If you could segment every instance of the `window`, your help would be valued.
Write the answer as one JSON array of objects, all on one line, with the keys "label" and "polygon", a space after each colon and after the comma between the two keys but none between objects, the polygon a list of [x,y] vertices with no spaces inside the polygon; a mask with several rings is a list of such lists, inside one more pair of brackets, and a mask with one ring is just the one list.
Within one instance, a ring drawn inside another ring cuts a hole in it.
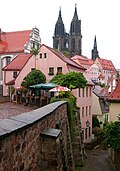
[{"label": "window", "polygon": [[84,98],[84,91],[85,89],[83,87],[82,91],[82,95]]},{"label": "window", "polygon": [[49,67],[49,73],[47,74],[51,75],[54,75],[54,67]]},{"label": "window", "polygon": [[47,53],[44,53],[44,58],[47,58]]},{"label": "window", "polygon": [[86,97],[88,97],[88,87],[86,87]]},{"label": "window", "polygon": [[88,106],[86,106],[86,117],[88,114]]},{"label": "window", "polygon": [[33,41],[33,48],[35,48],[35,43]]},{"label": "window", "polygon": [[91,93],[92,89],[90,86],[89,93],[90,98],[91,97]]},{"label": "window", "polygon": [[82,107],[82,117],[84,117],[84,107]]},{"label": "window", "polygon": [[11,59],[11,57],[6,57],[6,65],[10,63]]},{"label": "window", "polygon": [[81,95],[81,89],[80,88],[78,89],[79,93],[79,98]]},{"label": "window", "polygon": [[62,74],[62,67],[57,67],[57,74]]},{"label": "window", "polygon": [[40,53],[40,58],[42,58],[42,53]]},{"label": "window", "polygon": [[91,128],[89,126],[89,138],[91,135]]},{"label": "window", "polygon": [[13,78],[16,78],[17,76],[17,72],[15,70],[13,73]]},{"label": "window", "polygon": [[91,106],[89,106],[89,115],[91,115]]},{"label": "window", "polygon": [[31,68],[31,71],[35,70],[35,68]]},{"label": "window", "polygon": [[87,139],[87,127],[85,130],[85,139]]}]

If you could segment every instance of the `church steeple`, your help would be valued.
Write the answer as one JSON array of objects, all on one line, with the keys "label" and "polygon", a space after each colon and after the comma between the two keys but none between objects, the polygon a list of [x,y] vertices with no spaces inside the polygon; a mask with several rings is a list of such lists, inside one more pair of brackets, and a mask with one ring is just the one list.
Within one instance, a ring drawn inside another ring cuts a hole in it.
[{"label": "church steeple", "polygon": [[97,42],[96,37],[95,35],[94,41],[94,45],[92,51],[92,60],[94,60],[95,61],[98,56],[99,58],[99,54],[97,48]]},{"label": "church steeple", "polygon": [[71,36],[72,34],[76,35],[74,34],[79,35],[81,34],[81,20],[78,19],[77,8],[75,3],[75,9],[73,18],[71,22],[70,31]]},{"label": "church steeple", "polygon": [[63,36],[65,33],[64,23],[63,22],[61,12],[61,8],[60,8],[57,22],[56,22],[54,34],[56,36]]},{"label": "church steeple", "polygon": [[67,46],[68,42],[67,38],[67,34],[65,30],[64,24],[62,18],[61,12],[61,8],[60,8],[58,17],[55,27],[53,39],[53,48],[57,49],[61,51],[63,51],[67,50]]},{"label": "church steeple", "polygon": [[61,8],[60,7],[58,18],[56,23],[55,26],[54,34],[53,39],[53,48],[58,49],[60,51],[68,51],[73,55],[82,55],[82,43],[81,26],[81,20],[78,19],[77,9],[77,5],[75,3],[75,8],[74,13],[70,26],[70,32],[68,33],[66,33],[64,25],[62,18],[61,12]]},{"label": "church steeple", "polygon": [[77,8],[76,3],[75,5],[75,9],[73,18],[71,22],[70,29],[69,44],[69,51],[75,55],[76,54],[81,55],[82,53],[82,42],[81,27],[81,20],[78,19]]},{"label": "church steeple", "polygon": [[75,3],[75,10],[73,18],[74,21],[78,20],[77,9],[77,5]]}]

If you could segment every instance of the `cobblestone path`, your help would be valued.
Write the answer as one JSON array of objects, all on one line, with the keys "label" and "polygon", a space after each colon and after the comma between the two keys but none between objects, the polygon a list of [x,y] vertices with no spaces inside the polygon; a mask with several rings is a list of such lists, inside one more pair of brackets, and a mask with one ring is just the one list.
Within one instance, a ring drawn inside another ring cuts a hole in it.
[{"label": "cobblestone path", "polygon": [[115,171],[112,163],[110,158],[110,154],[109,151],[105,150],[98,149],[94,149],[92,150],[88,150],[86,151],[87,155],[87,159],[85,161],[85,166],[83,167],[81,167],[75,171]]},{"label": "cobblestone path", "polygon": [[3,103],[1,103],[0,106],[0,119],[8,118],[9,117],[18,115],[22,113],[28,112],[34,109],[35,109],[35,107],[25,106],[22,104],[18,104],[7,102]]}]

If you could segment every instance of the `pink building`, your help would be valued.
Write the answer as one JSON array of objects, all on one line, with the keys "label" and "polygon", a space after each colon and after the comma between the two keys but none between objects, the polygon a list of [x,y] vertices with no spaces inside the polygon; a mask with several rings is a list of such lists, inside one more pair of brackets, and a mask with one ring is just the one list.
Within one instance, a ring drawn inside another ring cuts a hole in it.
[{"label": "pink building", "polygon": [[[8,65],[3,68],[4,74],[3,91],[3,95],[8,95],[10,85],[14,85],[14,87],[16,87],[20,86],[23,79],[30,71],[36,67],[36,69],[38,69],[45,74],[48,83],[52,78],[54,76],[58,73],[62,73],[64,74],[69,72],[72,71],[84,73],[86,69],[84,68],[80,65],[75,62],[71,59],[65,56],[60,52],[43,44],[40,49],[40,53],[35,57],[34,55],[28,54],[21,54],[14,58],[15,59],[8,64]],[[92,113],[91,109],[92,103],[92,89],[93,83],[89,81],[88,81],[87,85],[88,86],[83,89],[77,89],[73,90],[74,95],[77,97],[77,105],[80,109],[80,114],[82,125],[82,127],[84,131],[84,137],[85,142],[90,142],[92,138],[91,134],[92,132]]]},{"label": "pink building", "polygon": [[33,30],[16,31],[12,32],[2,32],[0,28],[0,80],[2,83],[3,77],[2,68],[4,67],[19,54],[26,52],[29,50],[30,50],[30,48],[29,46],[33,47],[37,47],[40,43],[40,41],[39,30],[36,28],[31,29]]},{"label": "pink building", "polygon": [[108,91],[112,92],[113,90],[114,89],[115,89],[116,84],[115,79],[116,81],[117,72],[111,60],[100,58],[96,58],[95,63],[99,68],[101,75],[101,76],[99,81],[103,81],[101,82],[110,87],[110,90]]}]

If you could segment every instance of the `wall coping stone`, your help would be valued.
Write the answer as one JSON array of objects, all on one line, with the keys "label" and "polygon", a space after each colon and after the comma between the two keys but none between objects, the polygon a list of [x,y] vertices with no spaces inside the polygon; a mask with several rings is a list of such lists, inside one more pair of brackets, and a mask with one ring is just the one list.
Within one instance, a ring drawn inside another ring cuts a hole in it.
[{"label": "wall coping stone", "polygon": [[41,133],[42,136],[52,137],[53,138],[57,138],[61,132],[61,130],[52,128],[48,128],[44,129]]},{"label": "wall coping stone", "polygon": [[8,135],[12,132],[17,131],[19,129],[21,129],[26,126],[33,124],[38,121],[42,119],[52,113],[60,106],[65,103],[68,103],[65,101],[59,101],[57,102],[51,103],[35,110],[29,112],[23,113],[19,115],[7,118],[8,119],[1,119],[0,122],[0,139],[2,136],[6,136]]}]

